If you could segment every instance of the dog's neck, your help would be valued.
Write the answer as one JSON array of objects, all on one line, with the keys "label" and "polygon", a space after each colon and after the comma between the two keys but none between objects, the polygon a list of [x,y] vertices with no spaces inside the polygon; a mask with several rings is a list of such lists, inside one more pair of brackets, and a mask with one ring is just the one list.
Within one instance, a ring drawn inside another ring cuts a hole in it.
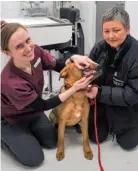
[{"label": "dog's neck", "polygon": [[[66,91],[67,90],[73,86],[71,85],[66,85],[65,83],[64,87]],[[84,91],[86,89],[81,89],[76,92]]]},{"label": "dog's neck", "polygon": [[65,83],[64,88],[67,90],[73,86],[71,85],[66,85]]}]

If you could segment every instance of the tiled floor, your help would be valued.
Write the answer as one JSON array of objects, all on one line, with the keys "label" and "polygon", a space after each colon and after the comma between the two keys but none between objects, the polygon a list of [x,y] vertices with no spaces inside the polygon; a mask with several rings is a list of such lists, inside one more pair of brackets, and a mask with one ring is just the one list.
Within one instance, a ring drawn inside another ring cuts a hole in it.
[{"label": "tiled floor", "polygon": [[[100,171],[98,164],[98,160],[97,157],[98,153],[96,144],[91,143],[91,147],[93,151],[94,157],[92,161],[87,160],[83,157],[82,142],[82,136],[81,134],[77,134],[74,129],[66,129],[65,138],[65,156],[64,160],[60,161],[61,162],[57,161],[55,156],[56,154],[56,149],[50,150],[44,149],[45,159],[44,163],[39,167],[37,168],[28,168],[23,166],[17,162],[11,157],[6,153],[3,151],[1,151],[1,170],[4,171],[29,171],[31,170],[40,171],[85,171],[83,170],[90,171]],[[125,151],[119,147],[119,146],[116,142],[116,140],[112,141],[112,137],[109,137],[107,141],[101,144],[102,163],[105,170],[103,171],[136,171],[138,168],[138,149],[137,149],[133,151]],[[53,82],[53,86],[54,90],[58,89],[62,83],[58,81],[58,75],[54,73]]]}]

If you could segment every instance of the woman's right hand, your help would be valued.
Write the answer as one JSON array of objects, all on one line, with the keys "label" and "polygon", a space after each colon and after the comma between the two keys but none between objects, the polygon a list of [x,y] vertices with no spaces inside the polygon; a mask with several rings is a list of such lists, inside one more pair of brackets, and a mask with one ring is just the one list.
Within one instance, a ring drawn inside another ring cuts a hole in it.
[{"label": "woman's right hand", "polygon": [[75,82],[72,87],[67,90],[64,92],[60,94],[59,95],[59,99],[63,102],[66,100],[77,91],[82,89],[82,90],[86,89],[91,81],[91,79],[94,77],[92,76],[88,77],[84,77],[81,79]]},{"label": "woman's right hand", "polygon": [[77,91],[81,89],[86,89],[91,81],[91,79],[94,77],[92,76],[88,77],[89,78],[84,77],[81,79],[77,81],[73,84],[73,89],[74,87],[75,91]]}]

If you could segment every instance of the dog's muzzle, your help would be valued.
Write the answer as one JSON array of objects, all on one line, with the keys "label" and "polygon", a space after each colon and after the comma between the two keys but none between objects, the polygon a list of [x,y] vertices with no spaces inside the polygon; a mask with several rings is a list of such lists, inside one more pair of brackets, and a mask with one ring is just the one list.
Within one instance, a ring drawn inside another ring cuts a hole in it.
[{"label": "dog's muzzle", "polygon": [[96,76],[101,74],[102,73],[102,69],[100,65],[98,64],[96,64],[96,66],[94,70],[93,71],[90,67],[88,68],[84,68],[86,69],[82,70],[82,76],[84,77],[88,77],[92,75],[96,75]]}]

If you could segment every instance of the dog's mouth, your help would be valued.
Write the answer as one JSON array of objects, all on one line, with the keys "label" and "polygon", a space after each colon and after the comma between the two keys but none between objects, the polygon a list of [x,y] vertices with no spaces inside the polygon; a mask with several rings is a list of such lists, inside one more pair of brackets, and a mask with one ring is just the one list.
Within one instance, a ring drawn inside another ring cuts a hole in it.
[{"label": "dog's mouth", "polygon": [[87,77],[92,76],[92,75],[97,77],[97,76],[101,75],[102,71],[102,69],[98,63],[95,69],[96,70],[92,70],[89,66],[89,68],[85,68],[82,72],[83,77]]},{"label": "dog's mouth", "polygon": [[96,73],[96,71],[94,70],[89,69],[91,68],[87,68],[83,70],[82,73],[83,77],[88,77],[92,75],[95,75]]}]

